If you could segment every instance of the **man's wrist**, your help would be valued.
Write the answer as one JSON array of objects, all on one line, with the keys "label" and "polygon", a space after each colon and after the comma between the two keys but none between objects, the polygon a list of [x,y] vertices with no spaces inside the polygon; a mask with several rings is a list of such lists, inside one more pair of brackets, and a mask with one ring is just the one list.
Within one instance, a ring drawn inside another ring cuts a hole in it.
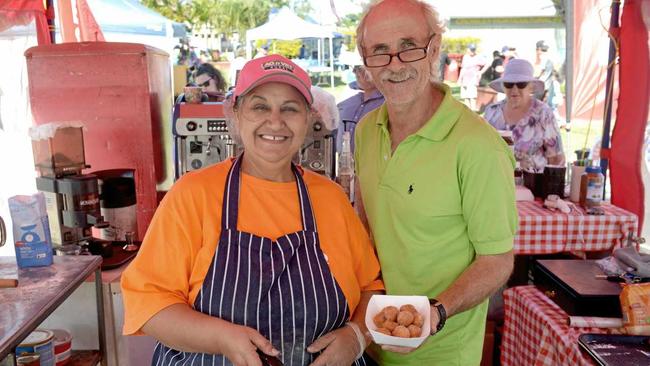
[{"label": "man's wrist", "polygon": [[436,299],[429,299],[429,302],[432,307],[437,311],[438,315],[438,320],[439,318],[435,331],[436,333],[440,331],[444,326],[446,322],[447,318],[447,312],[444,306],[441,302]]}]

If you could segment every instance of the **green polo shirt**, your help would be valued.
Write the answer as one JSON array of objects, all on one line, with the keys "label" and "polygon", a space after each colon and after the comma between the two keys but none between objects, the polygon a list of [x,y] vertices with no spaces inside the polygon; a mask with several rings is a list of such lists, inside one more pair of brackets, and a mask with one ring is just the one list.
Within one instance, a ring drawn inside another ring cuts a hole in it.
[{"label": "green polo shirt", "polygon": [[[484,120],[453,98],[447,85],[435,84],[445,95],[435,114],[420,130],[404,139],[392,154],[386,104],[366,115],[356,129],[355,140],[356,170],[365,209],[379,257],[387,293],[393,295],[423,295],[433,298],[449,287],[472,262],[476,255],[489,255],[511,251],[517,223],[513,173],[515,161],[511,151],[495,130]],[[383,365],[479,365],[481,357],[488,300],[477,306],[450,318],[441,332],[431,337],[417,350],[407,355],[378,351],[379,363]]]}]

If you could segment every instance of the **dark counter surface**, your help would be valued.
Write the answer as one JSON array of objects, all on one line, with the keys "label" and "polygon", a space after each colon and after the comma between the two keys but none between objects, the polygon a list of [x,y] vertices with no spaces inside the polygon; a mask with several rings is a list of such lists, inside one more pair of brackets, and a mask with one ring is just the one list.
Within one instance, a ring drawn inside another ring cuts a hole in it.
[{"label": "dark counter surface", "polygon": [[53,265],[45,267],[33,267],[22,269],[17,268],[15,257],[0,257],[0,278],[18,277],[18,286],[14,288],[0,288],[0,360],[13,351],[13,349],[39,325],[88,277],[101,266],[102,258],[98,256],[55,256]]}]

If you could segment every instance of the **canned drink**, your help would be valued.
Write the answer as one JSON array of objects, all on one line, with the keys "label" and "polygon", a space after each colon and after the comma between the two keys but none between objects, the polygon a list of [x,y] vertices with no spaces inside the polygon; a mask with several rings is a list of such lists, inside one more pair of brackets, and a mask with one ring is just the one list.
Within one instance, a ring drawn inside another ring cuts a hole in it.
[{"label": "canned drink", "polygon": [[55,365],[58,366],[64,366],[69,362],[71,354],[71,348],[72,336],[68,331],[60,329],[53,329],[54,337],[54,343]]},{"label": "canned drink", "polygon": [[28,354],[24,353],[16,358],[16,362],[17,366],[40,366],[40,356],[37,354]]}]

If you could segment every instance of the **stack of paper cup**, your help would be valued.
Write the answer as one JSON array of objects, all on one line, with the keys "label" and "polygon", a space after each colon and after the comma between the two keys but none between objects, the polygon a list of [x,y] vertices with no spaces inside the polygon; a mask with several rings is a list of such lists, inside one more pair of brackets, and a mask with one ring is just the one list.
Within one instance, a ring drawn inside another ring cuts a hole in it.
[{"label": "stack of paper cup", "polygon": [[572,164],[571,167],[571,171],[570,194],[570,200],[573,202],[579,202],[580,198],[581,182],[581,175],[585,172],[586,166],[580,166]]}]

